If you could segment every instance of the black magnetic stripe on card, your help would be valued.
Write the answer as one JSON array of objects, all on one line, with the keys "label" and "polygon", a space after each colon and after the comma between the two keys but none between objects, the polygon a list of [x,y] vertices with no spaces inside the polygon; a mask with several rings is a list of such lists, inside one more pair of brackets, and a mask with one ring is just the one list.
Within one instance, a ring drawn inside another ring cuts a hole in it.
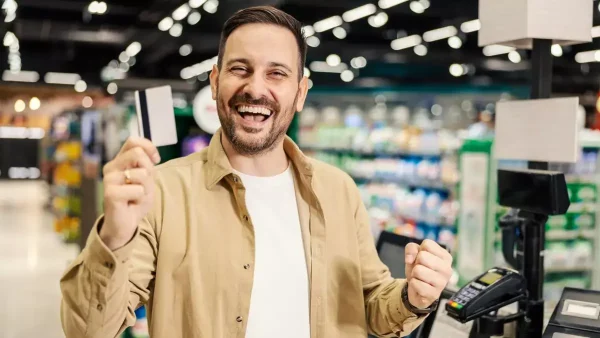
[{"label": "black magnetic stripe on card", "polygon": [[141,90],[143,91],[139,91],[139,95],[141,115],[143,132],[144,137],[149,140],[152,140],[150,126],[147,101],[146,92],[145,90]]}]

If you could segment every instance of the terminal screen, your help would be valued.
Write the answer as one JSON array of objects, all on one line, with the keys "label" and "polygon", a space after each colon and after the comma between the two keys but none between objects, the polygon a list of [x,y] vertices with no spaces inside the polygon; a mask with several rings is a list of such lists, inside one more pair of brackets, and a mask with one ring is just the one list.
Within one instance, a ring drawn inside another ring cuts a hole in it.
[{"label": "terminal screen", "polygon": [[478,280],[479,282],[489,286],[490,285],[491,285],[503,277],[503,275],[496,273],[492,272],[488,272]]}]

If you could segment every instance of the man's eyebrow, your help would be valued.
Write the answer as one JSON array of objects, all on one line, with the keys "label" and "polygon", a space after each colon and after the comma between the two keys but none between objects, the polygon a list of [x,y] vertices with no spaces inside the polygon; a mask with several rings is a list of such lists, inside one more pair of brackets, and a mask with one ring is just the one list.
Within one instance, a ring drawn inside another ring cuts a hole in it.
[{"label": "man's eyebrow", "polygon": [[235,59],[231,59],[225,64],[230,65],[234,63],[239,63],[248,64],[250,63],[248,59],[244,58],[237,58]]}]

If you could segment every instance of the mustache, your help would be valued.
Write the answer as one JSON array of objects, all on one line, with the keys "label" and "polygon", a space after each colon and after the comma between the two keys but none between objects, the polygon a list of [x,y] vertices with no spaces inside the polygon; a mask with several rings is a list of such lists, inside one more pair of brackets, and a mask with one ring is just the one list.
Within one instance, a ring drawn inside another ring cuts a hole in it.
[{"label": "mustache", "polygon": [[232,108],[238,105],[245,105],[243,104],[251,105],[255,105],[267,107],[269,109],[273,112],[279,112],[281,106],[276,102],[263,97],[257,99],[253,98],[250,94],[246,93],[242,94],[238,94],[233,96],[229,101],[229,107]]}]

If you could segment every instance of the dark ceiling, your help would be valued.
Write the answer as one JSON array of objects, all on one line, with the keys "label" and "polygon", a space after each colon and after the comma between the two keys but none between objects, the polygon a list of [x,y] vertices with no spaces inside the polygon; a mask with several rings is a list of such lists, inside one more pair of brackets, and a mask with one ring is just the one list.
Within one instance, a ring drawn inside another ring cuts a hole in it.
[{"label": "dark ceiling", "polygon": [[[87,11],[91,0],[16,0],[18,7],[16,20],[8,24],[0,25],[0,38],[9,29],[19,38],[22,69],[36,71],[42,75],[47,72],[63,72],[78,73],[91,85],[104,85],[100,75],[102,69],[115,59],[134,41],[140,42],[143,48],[136,57],[136,61],[126,75],[130,78],[143,78],[181,80],[180,73],[183,68],[216,56],[220,30],[225,20],[238,9],[255,5],[274,5],[291,14],[308,26],[330,16],[338,15],[369,2],[377,5],[375,0],[220,0],[217,11],[212,15],[200,7],[201,20],[195,25],[188,24],[186,19],[182,20],[183,34],[177,38],[158,29],[158,23],[186,1],[178,0],[106,0],[108,11],[102,15],[92,15]],[[309,48],[308,61],[324,61],[329,54],[337,53],[346,64],[354,57],[365,56],[369,66],[360,70],[357,78],[348,85],[361,85],[361,79],[375,79],[389,85],[442,84],[512,84],[527,85],[529,76],[528,53],[522,51],[523,61],[517,64],[510,62],[506,54],[495,57],[485,57],[477,44],[477,33],[459,34],[464,41],[463,48],[451,49],[445,39],[428,44],[428,55],[417,56],[412,48],[395,52],[390,47],[390,42],[399,36],[417,34],[421,35],[426,31],[450,25],[460,26],[463,22],[477,18],[477,0],[430,0],[430,7],[420,15],[410,10],[409,1],[385,10],[390,20],[383,27],[375,28],[369,25],[366,18],[344,24],[348,33],[346,38],[341,40],[333,36],[331,30],[317,34],[321,42],[317,48]],[[600,49],[600,41],[565,49],[563,57],[555,58],[554,91],[569,93],[581,93],[599,90],[600,65],[595,63],[582,66],[574,61],[576,51]],[[452,63],[471,64],[476,68],[474,74],[455,78],[447,71]],[[315,85],[342,85],[339,74],[312,74]],[[0,70],[7,69],[7,48],[0,45]],[[178,49],[185,44],[190,44],[194,49],[189,56],[181,56]],[[598,2],[594,2],[595,24],[600,24],[600,16],[597,9]],[[497,60],[492,68],[490,60]]]}]

